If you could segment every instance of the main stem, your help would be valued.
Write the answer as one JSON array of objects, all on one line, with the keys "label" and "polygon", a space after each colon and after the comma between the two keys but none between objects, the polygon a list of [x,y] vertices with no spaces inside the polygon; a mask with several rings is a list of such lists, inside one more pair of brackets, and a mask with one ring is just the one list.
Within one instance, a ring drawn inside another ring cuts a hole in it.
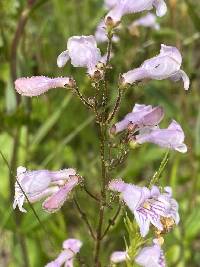
[{"label": "main stem", "polygon": [[[104,111],[101,116],[101,120],[99,122],[99,116],[98,111],[97,109],[96,114],[97,119],[96,121],[98,128],[100,144],[100,148],[101,170],[101,179],[102,177],[101,183],[102,181],[101,190],[101,196],[99,204],[99,220],[97,229],[96,234],[95,255],[94,260],[94,266],[97,267],[101,267],[101,263],[99,259],[101,246],[103,237],[103,229],[104,217],[106,198],[106,188],[108,180],[108,175],[107,171],[105,149],[106,151],[106,137],[107,129],[106,116],[107,102],[108,98],[107,71],[110,60],[110,58],[112,47],[112,34],[108,34],[107,58],[106,63],[104,76],[105,94],[105,102]],[[104,101],[104,99],[101,100]]]},{"label": "main stem", "polygon": [[100,261],[99,260],[100,251],[102,238],[102,232],[104,217],[105,206],[106,200],[106,194],[107,174],[106,162],[105,153],[105,144],[106,146],[105,133],[106,129],[105,125],[101,124],[98,125],[99,130],[100,146],[101,167],[102,175],[102,182],[101,197],[99,205],[99,221],[97,229],[96,240],[95,254],[95,258],[94,263],[95,263],[95,267],[100,267],[101,265]]}]

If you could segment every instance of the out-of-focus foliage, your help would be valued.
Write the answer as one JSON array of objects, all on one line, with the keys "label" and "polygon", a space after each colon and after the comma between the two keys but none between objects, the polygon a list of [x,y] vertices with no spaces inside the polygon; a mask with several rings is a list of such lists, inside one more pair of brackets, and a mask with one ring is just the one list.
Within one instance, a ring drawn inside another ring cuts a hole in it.
[{"label": "out-of-focus foliage", "polygon": [[[162,184],[172,186],[180,206],[181,221],[178,227],[168,235],[165,246],[169,267],[198,267],[200,259],[200,107],[200,2],[196,0],[168,0],[168,14],[159,20],[161,27],[160,31],[139,28],[140,37],[130,35],[127,26],[134,18],[139,18],[141,14],[127,16],[123,21],[119,36],[121,41],[113,46],[114,55],[112,62],[114,67],[111,73],[109,89],[114,98],[117,92],[117,78],[119,74],[139,65],[146,59],[159,53],[161,43],[177,46],[182,52],[184,70],[189,74],[191,81],[191,87],[188,93],[184,92],[181,83],[173,83],[169,81],[152,81],[148,83],[139,85],[125,94],[119,114],[119,118],[131,110],[134,102],[157,105],[162,105],[165,109],[168,122],[173,118],[181,123],[186,135],[186,143],[189,149],[188,153],[184,155],[170,151],[169,161],[161,177]],[[20,17],[27,4],[26,0],[0,0],[0,7],[0,149],[9,162],[14,162],[13,166],[24,165],[30,169],[48,168],[54,170],[66,167],[74,167],[86,178],[89,188],[95,191],[99,185],[97,184],[99,172],[98,145],[93,118],[77,99],[68,92],[62,89],[53,91],[39,98],[23,99],[18,107],[14,92],[10,67],[14,59],[11,55],[13,40]],[[74,69],[69,65],[63,69],[58,69],[56,65],[57,55],[66,48],[66,40],[73,35],[82,35],[93,34],[96,26],[105,13],[102,0],[37,0],[29,15],[17,49],[17,76],[45,75],[52,76],[73,75],[83,92],[89,95],[90,91],[88,79],[82,69]],[[24,255],[28,255],[28,266],[35,267],[43,266],[59,252],[63,240],[69,237],[84,239],[84,245],[80,253],[91,265],[93,247],[85,226],[76,211],[71,200],[66,204],[62,211],[54,215],[44,214],[39,203],[34,206],[45,230],[41,226],[30,209],[28,213],[22,216],[18,213],[14,214],[12,208],[13,188],[11,192],[13,175],[9,175],[9,169],[1,157],[0,159],[0,266],[19,267],[23,266]],[[152,145],[145,145],[131,152],[125,165],[121,166],[112,177],[124,177],[126,181],[144,184],[151,178],[163,158],[165,151]],[[102,259],[107,259],[113,250],[121,250],[125,249],[124,236],[126,232],[122,216],[111,230],[110,237],[103,242],[107,250],[102,251]],[[92,225],[96,225],[96,218],[94,213],[96,204],[79,191],[78,198],[91,219]],[[99,47],[105,52],[107,47],[103,44]],[[16,139],[20,140],[16,146]]]}]

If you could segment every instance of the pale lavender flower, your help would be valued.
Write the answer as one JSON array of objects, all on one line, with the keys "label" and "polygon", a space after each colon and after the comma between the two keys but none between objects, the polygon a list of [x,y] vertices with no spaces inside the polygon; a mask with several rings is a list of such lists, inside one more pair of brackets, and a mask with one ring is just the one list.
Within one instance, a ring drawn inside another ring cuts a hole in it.
[{"label": "pale lavender flower", "polygon": [[126,261],[126,260],[128,257],[128,253],[125,251],[116,251],[112,253],[110,259],[111,262],[114,263],[118,263]]},{"label": "pale lavender flower", "polygon": [[150,13],[148,13],[148,14],[136,20],[129,26],[129,30],[133,29],[138,26],[148,27],[153,29],[158,30],[160,29],[160,25],[158,24],[156,20],[156,16],[154,14]]},{"label": "pale lavender flower", "polygon": [[[97,43],[103,43],[108,41],[108,38],[106,32],[106,26],[104,21],[101,21],[98,25],[96,29],[95,36],[95,40],[96,38]],[[119,37],[117,35],[113,35],[112,40],[115,44],[116,43],[119,41]]]},{"label": "pale lavender flower", "polygon": [[164,116],[164,112],[162,107],[152,107],[151,105],[147,105],[135,104],[135,105],[131,113],[128,113],[124,118],[124,119],[114,125],[111,130],[111,133],[117,133],[122,131],[128,128],[131,128],[135,130],[146,127],[152,127],[158,125],[163,118]]},{"label": "pale lavender flower", "polygon": [[77,253],[79,253],[80,249],[82,245],[82,243],[80,240],[76,239],[68,239],[63,242],[63,250],[58,256],[55,260],[47,264],[45,267],[59,267],[63,266],[68,267],[73,267],[73,260]]},{"label": "pale lavender flower", "polygon": [[123,201],[124,201],[134,215],[137,222],[139,226],[141,235],[144,237],[148,234],[149,230],[150,224],[154,225],[160,232],[165,231],[169,231],[172,226],[179,223],[178,203],[172,197],[172,193],[171,188],[168,187],[164,188],[164,192],[162,194],[158,187],[154,185],[150,190],[146,187],[140,187],[133,184],[129,184],[122,181],[121,179],[110,181],[109,188],[110,190],[119,192]]},{"label": "pale lavender flower", "polygon": [[167,7],[164,0],[119,0],[113,7],[106,16],[105,21],[106,23],[111,22],[113,26],[117,25],[121,20],[122,16],[128,14],[141,12],[147,10],[151,10],[154,6],[156,9],[156,14],[159,16],[164,16],[167,11]]},{"label": "pale lavender flower", "polygon": [[157,240],[154,240],[154,242],[153,246],[149,246],[142,249],[141,250],[137,256],[135,260],[135,262],[139,265],[143,267],[166,267],[166,263],[163,250],[161,248]]},{"label": "pale lavender flower", "polygon": [[18,93],[22,95],[31,97],[34,96],[38,96],[46,92],[51,89],[58,88],[62,88],[71,87],[73,86],[75,82],[72,78],[66,77],[51,78],[43,76],[34,76],[32,77],[20,78],[15,81],[15,88]]},{"label": "pale lavender flower", "polygon": [[67,46],[67,50],[63,51],[58,57],[57,59],[57,63],[58,67],[64,67],[70,58],[71,60],[71,64],[75,67],[83,67],[87,68],[87,71],[92,77],[97,69],[96,66],[101,60],[101,53],[97,45],[95,38],[91,35],[92,36],[74,36],[68,39]]},{"label": "pale lavender flower", "polygon": [[[16,178],[18,182],[15,183],[15,194],[13,206],[14,210],[18,205],[20,212],[27,212],[23,207],[24,202],[26,201],[25,193],[29,201],[32,203],[39,201],[42,199],[47,198],[43,204],[44,210],[50,212],[54,212],[58,210],[62,206],[72,189],[79,183],[79,179],[74,169],[65,169],[58,171],[41,170],[35,171],[27,171],[25,167],[17,167],[17,176]],[[22,192],[21,188],[24,190]],[[21,187],[20,189],[19,183]]]},{"label": "pale lavender flower", "polygon": [[138,144],[142,144],[148,142],[156,144],[160,146],[161,147],[163,147],[171,149],[176,150],[182,153],[186,153],[187,151],[187,147],[184,143],[184,133],[180,125],[174,120],[172,122],[167,129],[153,128],[148,128],[140,131],[138,135],[134,136],[133,137],[133,142],[135,142]]},{"label": "pale lavender flower", "polygon": [[138,81],[145,79],[150,79],[161,80],[170,78],[172,80],[177,81],[182,79],[184,83],[184,89],[187,90],[189,89],[189,85],[190,83],[189,79],[187,75],[184,71],[180,69],[182,62],[182,57],[178,49],[174,47],[170,46],[167,46],[162,44],[161,47],[160,53],[159,55],[145,61],[144,62],[140,67],[132,70],[122,75],[124,85],[125,84],[132,84]]},{"label": "pale lavender flower", "polygon": [[119,1],[120,0],[105,0],[104,3],[105,7],[109,9],[113,8]]}]

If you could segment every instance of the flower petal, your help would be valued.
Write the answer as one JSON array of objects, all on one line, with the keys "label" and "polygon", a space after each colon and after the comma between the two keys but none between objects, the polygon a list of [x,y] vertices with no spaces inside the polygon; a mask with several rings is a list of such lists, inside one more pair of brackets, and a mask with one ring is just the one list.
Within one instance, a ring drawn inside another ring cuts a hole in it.
[{"label": "flower petal", "polygon": [[140,229],[140,233],[142,237],[144,237],[148,234],[150,225],[150,221],[145,214],[140,213],[136,211],[135,210],[134,214],[136,221]]},{"label": "flower petal", "polygon": [[128,185],[121,179],[115,179],[111,181],[108,186],[110,190],[120,192],[120,193],[124,191],[126,189],[126,185]]},{"label": "flower petal", "polygon": [[63,244],[63,249],[66,249],[71,251],[75,254],[77,254],[80,250],[80,249],[82,246],[82,242],[80,240],[76,239],[68,239],[64,241]]},{"label": "flower petal", "polygon": [[165,15],[167,11],[167,6],[165,2],[163,1],[165,0],[154,0],[153,5],[155,6],[156,10],[156,12],[157,16],[161,17]]},{"label": "flower petal", "polygon": [[98,62],[101,58],[101,53],[99,49],[97,48],[97,44],[95,39],[94,36],[90,35],[91,36],[74,36],[70,38],[69,39],[67,45],[68,50],[72,65],[75,67],[85,67],[89,69],[94,69]]},{"label": "flower petal", "polygon": [[118,263],[126,261],[126,260],[128,256],[127,252],[125,251],[116,251],[112,253],[110,259],[111,262],[114,263]]},{"label": "flower petal", "polygon": [[31,97],[34,96],[38,96],[46,92],[51,89],[56,88],[66,88],[66,86],[71,84],[72,80],[72,79],[68,77],[52,78],[47,77],[43,76],[35,76],[31,77],[25,78],[20,78],[15,81],[15,88],[18,93],[22,95]]},{"label": "flower petal", "polygon": [[69,59],[69,55],[68,50],[66,50],[62,52],[57,58],[57,66],[60,68],[64,67],[68,61]]},{"label": "flower petal", "polygon": [[51,262],[44,266],[47,267],[60,267],[67,261],[71,259],[72,255],[73,254],[68,251],[62,251],[59,255],[55,260]]},{"label": "flower petal", "polygon": [[78,183],[78,181],[79,181],[77,176],[74,176],[70,178],[71,179],[67,181],[65,185],[60,188],[60,190],[45,200],[42,205],[45,211],[53,213],[59,210],[62,206],[66,200],[68,196],[68,195],[71,191]]},{"label": "flower petal", "polygon": [[179,70],[179,71],[175,73],[175,74],[170,77],[171,80],[175,81],[175,82],[180,80],[182,79],[184,83],[184,89],[187,90],[189,89],[190,84],[190,80],[188,76],[183,70]]},{"label": "flower petal", "polygon": [[154,244],[153,246],[146,247],[142,249],[141,250],[137,256],[135,260],[135,262],[139,265],[143,267],[163,267],[167,266],[165,264],[164,254],[162,250],[159,245]]},{"label": "flower petal", "polygon": [[149,27],[157,30],[161,27],[159,25],[156,21],[156,16],[154,14],[150,13],[148,13],[148,14],[134,21],[129,27],[130,30],[137,26]]},{"label": "flower petal", "polygon": [[133,70],[127,72],[122,75],[124,85],[125,84],[132,84],[136,82],[136,81],[140,81],[146,78],[149,78],[149,74],[148,71],[141,67],[139,68],[137,68]]}]

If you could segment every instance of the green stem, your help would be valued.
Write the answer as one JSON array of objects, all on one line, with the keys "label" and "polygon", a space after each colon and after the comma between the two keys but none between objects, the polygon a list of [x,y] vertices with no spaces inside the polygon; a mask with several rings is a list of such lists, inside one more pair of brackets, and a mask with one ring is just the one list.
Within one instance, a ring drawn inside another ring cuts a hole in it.
[{"label": "green stem", "polygon": [[104,132],[106,129],[102,124],[98,124],[99,128],[100,149],[101,166],[102,176],[101,174],[102,181],[101,198],[99,206],[99,221],[97,229],[96,240],[95,253],[94,262],[94,266],[96,267],[100,267],[101,265],[100,261],[99,260],[100,251],[102,238],[102,232],[104,217],[105,206],[106,200],[106,193],[107,173],[106,167],[105,150],[105,136]]},{"label": "green stem", "polygon": [[77,209],[80,214],[82,219],[83,219],[85,223],[88,228],[90,234],[93,239],[95,240],[96,238],[94,234],[93,230],[91,226],[87,216],[86,214],[81,208],[77,200],[75,199],[74,198],[74,202]]}]

